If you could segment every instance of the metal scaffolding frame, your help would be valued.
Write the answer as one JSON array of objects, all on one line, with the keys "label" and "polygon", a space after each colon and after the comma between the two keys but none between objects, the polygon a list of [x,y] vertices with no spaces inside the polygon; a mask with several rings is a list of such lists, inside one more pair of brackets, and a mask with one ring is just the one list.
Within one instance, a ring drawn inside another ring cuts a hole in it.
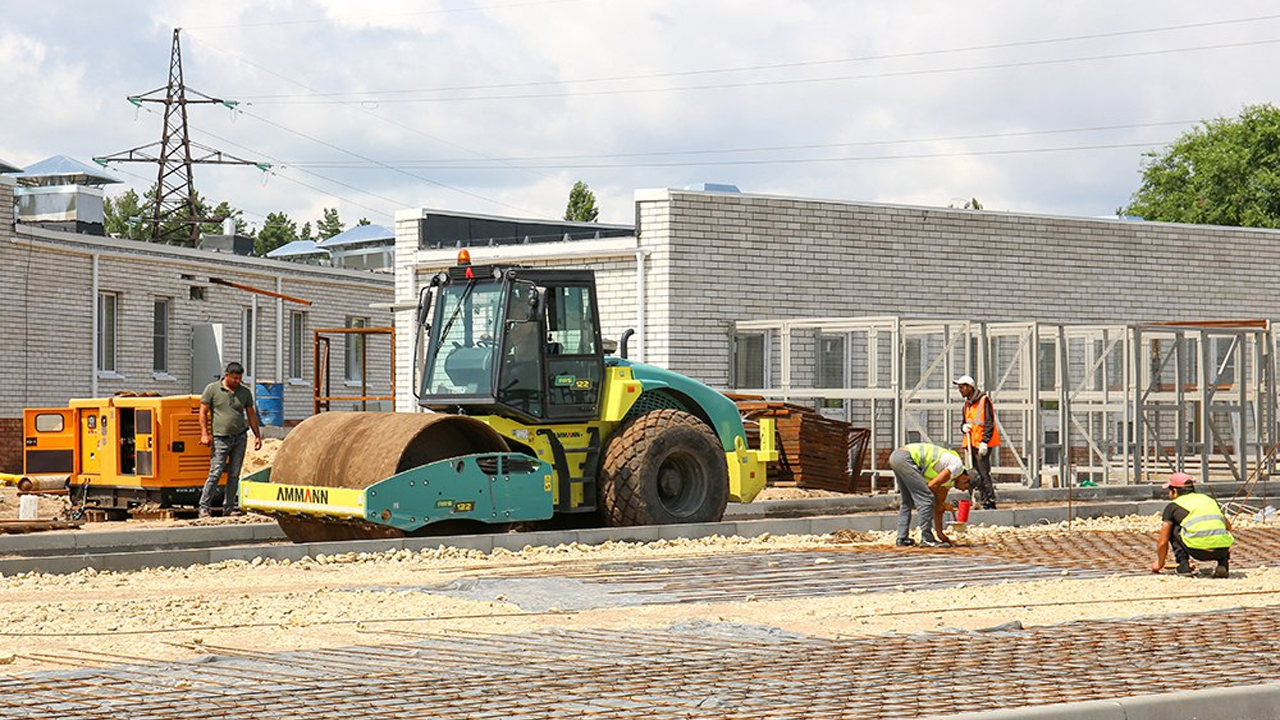
[{"label": "metal scaffolding frame", "polygon": [[950,446],[958,445],[962,400],[950,383],[957,374],[972,374],[995,401],[1002,444],[992,464],[997,479],[1014,479],[1030,487],[1147,482],[1184,469],[1207,479],[1242,479],[1273,474],[1278,433],[1275,340],[1268,321],[1075,325],[1038,322],[975,323],[951,319],[909,319],[893,316],[740,321],[734,325],[735,334],[764,336],[763,388],[736,387],[735,391],[814,406],[824,413],[871,429],[869,461],[873,490],[892,486],[892,473],[883,463],[890,450],[917,439]]}]

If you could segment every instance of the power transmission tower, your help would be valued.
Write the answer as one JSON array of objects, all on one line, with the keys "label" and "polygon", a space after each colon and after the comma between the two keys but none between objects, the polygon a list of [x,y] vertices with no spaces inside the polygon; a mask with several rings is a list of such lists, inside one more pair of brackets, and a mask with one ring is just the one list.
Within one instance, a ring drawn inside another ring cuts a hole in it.
[{"label": "power transmission tower", "polygon": [[152,241],[168,241],[165,230],[178,224],[185,225],[184,241],[194,248],[199,238],[199,224],[203,222],[219,222],[224,218],[204,218],[198,208],[193,178],[193,165],[198,164],[253,165],[264,171],[270,169],[270,164],[246,160],[226,154],[219,150],[191,141],[188,127],[187,108],[188,104],[221,104],[234,110],[236,102],[208,96],[184,85],[180,43],[180,28],[174,28],[168,82],[166,86],[140,95],[130,96],[128,100],[140,108],[142,103],[164,104],[164,124],[161,141],[93,159],[104,167],[111,162],[141,162],[158,164],[159,168],[152,211]]}]

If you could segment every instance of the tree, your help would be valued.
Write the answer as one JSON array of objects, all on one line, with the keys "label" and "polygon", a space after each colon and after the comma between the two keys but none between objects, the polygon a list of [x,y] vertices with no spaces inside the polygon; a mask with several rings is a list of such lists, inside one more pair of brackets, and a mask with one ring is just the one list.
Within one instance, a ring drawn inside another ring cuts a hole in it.
[{"label": "tree", "polygon": [[319,239],[324,240],[339,234],[344,231],[344,225],[340,219],[337,208],[324,208],[322,219],[316,223],[316,233]]},{"label": "tree", "polygon": [[104,197],[103,207],[104,213],[104,227],[107,234],[113,237],[137,240],[148,240],[150,235],[149,210],[135,190],[129,188],[114,201],[109,197]]},{"label": "tree", "polygon": [[299,239],[296,223],[283,212],[269,213],[266,220],[257,235],[255,243],[255,255],[264,256],[269,252],[288,243]]},{"label": "tree", "polygon": [[357,222],[357,226],[366,226],[372,224],[368,218],[363,217]]},{"label": "tree", "polygon": [[[113,201],[110,197],[104,197],[103,209],[105,230],[110,236],[147,241],[152,241],[152,215],[154,207],[155,186],[145,193],[145,199],[132,189],[128,189]],[[243,234],[248,226],[241,217],[243,212],[224,200],[211,210],[208,203],[197,193],[196,204],[199,215],[213,221],[199,224],[201,232],[207,234],[222,234],[221,220],[230,217],[235,219],[236,232]],[[184,216],[166,218],[162,225],[160,243],[186,245],[189,238],[188,225]]]},{"label": "tree", "polygon": [[982,203],[975,197],[970,198],[972,199],[966,201],[961,205],[957,205],[953,202],[949,203],[948,208],[968,210],[984,210]]},{"label": "tree", "polygon": [[1118,209],[1117,214],[1141,216],[1145,220],[1235,226],[1280,228],[1280,110],[1269,104],[1245,106],[1238,118],[1221,118],[1205,121],[1185,133],[1162,151],[1152,151],[1144,155],[1141,186],[1133,195],[1128,206]]},{"label": "tree", "polygon": [[298,236],[298,240],[313,240],[313,234],[311,224],[308,220],[303,226]]},{"label": "tree", "polygon": [[216,222],[201,223],[200,229],[203,234],[217,235],[223,233],[222,221],[227,218],[233,218],[236,234],[244,234],[248,225],[242,218],[242,211],[231,206],[227,201],[222,201],[208,213],[204,215]]},{"label": "tree", "polygon": [[578,180],[571,189],[564,217],[565,221],[596,222],[599,212],[595,204],[595,196],[584,181]]}]

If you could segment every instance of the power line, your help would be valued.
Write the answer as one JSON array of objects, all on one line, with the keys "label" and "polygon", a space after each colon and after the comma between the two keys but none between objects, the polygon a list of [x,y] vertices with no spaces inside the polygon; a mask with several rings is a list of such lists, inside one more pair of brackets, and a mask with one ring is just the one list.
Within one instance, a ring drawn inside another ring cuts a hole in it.
[{"label": "power line", "polygon": [[[522,208],[438,181],[410,173],[406,173],[411,177],[424,182],[496,205],[520,212],[531,217],[545,217],[542,213]],[[377,165],[378,161],[370,159],[326,141],[321,140],[292,129],[263,117],[237,108],[243,114],[309,140],[332,148]],[[366,113],[380,120],[448,146],[477,155],[482,158],[490,159],[489,155],[428,134],[405,124],[374,114],[371,110],[365,109]],[[294,84],[304,87],[309,87],[301,82],[287,77],[275,71],[205,42],[197,40],[210,48],[227,54]],[[532,172],[514,165],[509,165],[514,169]],[[382,165],[388,169],[396,169],[389,165]]]},{"label": "power line", "polygon": [[[913,70],[891,71],[815,78],[797,78],[747,81],[647,88],[606,89],[497,95],[480,95],[376,100],[380,104],[393,104],[538,99],[661,93],[812,84],[951,74],[1029,67],[1038,67],[1109,60],[1156,56],[1276,44],[1280,39],[1262,40],[1121,53],[1113,53],[1078,57]],[[327,99],[260,102],[254,104],[287,105],[342,104],[366,102],[368,100],[354,100],[348,101]]]},{"label": "power line", "polygon": [[[527,166],[537,169],[608,169],[693,167],[822,164],[895,160],[934,159],[939,158],[989,156],[1089,151],[1162,146],[1170,141],[1066,146],[1060,147],[974,151],[958,151],[885,155],[850,156],[827,158],[797,158],[718,160],[704,160],[684,162],[574,163],[568,164],[544,164]],[[493,166],[441,166],[409,164],[396,166],[392,169],[438,170],[442,169],[461,170],[494,170]],[[317,163],[308,167],[330,167],[325,164]],[[386,167],[386,163],[379,163],[377,167]],[[366,166],[345,166],[350,167],[370,167]]]},{"label": "power line", "polygon": [[[586,84],[671,78],[826,66],[918,57],[923,57],[1055,44],[1147,34],[1153,34],[1234,24],[1251,23],[1280,19],[1280,14],[1246,18],[1121,31],[1002,43],[843,58],[665,72],[623,75],[565,80],[553,80],[447,86],[428,88],[373,91],[351,91],[324,93],[257,95],[244,96],[245,100],[264,101],[314,98],[368,97],[372,95],[384,95],[502,89]],[[994,67],[1015,67],[1019,65],[1002,65]]]},{"label": "power line", "polygon": [[530,214],[536,217],[541,217],[538,213],[435,180],[402,168],[396,167],[341,147],[337,145],[296,130],[262,116],[247,111],[242,108],[237,108],[237,112],[284,131],[315,143],[320,144],[369,163],[373,166],[380,167],[432,185],[526,214]]},{"label": "power line", "polygon": [[528,2],[516,2],[483,6],[461,7],[398,13],[381,13],[366,15],[339,16],[298,20],[267,21],[250,23],[236,23],[215,25],[189,26],[188,29],[216,29],[262,27],[308,24],[318,24],[367,19],[385,19],[395,17],[426,16],[474,12],[483,12],[578,2],[584,0],[532,0]]},{"label": "power line", "polygon": [[[518,156],[499,158],[505,162],[526,162],[615,158],[636,158],[668,156],[774,152],[804,150],[821,150],[858,147],[866,147],[1029,137],[1173,126],[1185,126],[1195,124],[1198,120],[1178,120],[1088,127],[929,137],[832,143],[765,146],[712,149],[677,150],[618,153],[599,153],[574,155]],[[360,164],[341,161],[305,160],[288,162],[292,167],[366,167]],[[471,162],[463,159],[440,159],[442,160],[388,161],[392,165],[423,165]]]}]

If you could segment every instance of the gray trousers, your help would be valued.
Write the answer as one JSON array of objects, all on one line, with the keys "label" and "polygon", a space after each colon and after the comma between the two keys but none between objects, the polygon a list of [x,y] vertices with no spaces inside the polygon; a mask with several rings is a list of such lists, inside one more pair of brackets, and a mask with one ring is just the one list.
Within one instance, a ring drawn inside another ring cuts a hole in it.
[{"label": "gray trousers", "polygon": [[209,511],[221,475],[226,471],[227,479],[223,503],[224,511],[229,512],[237,508],[238,485],[241,469],[247,446],[247,432],[232,436],[213,436],[210,471],[203,488],[199,503],[199,510]]},{"label": "gray trousers", "polygon": [[897,536],[899,540],[906,539],[910,535],[911,516],[913,508],[917,510],[917,523],[920,529],[922,540],[936,540],[933,527],[934,496],[925,479],[922,471],[916,464],[907,450],[899,449],[890,454],[889,463],[895,475],[900,495],[900,507],[897,522]]}]

